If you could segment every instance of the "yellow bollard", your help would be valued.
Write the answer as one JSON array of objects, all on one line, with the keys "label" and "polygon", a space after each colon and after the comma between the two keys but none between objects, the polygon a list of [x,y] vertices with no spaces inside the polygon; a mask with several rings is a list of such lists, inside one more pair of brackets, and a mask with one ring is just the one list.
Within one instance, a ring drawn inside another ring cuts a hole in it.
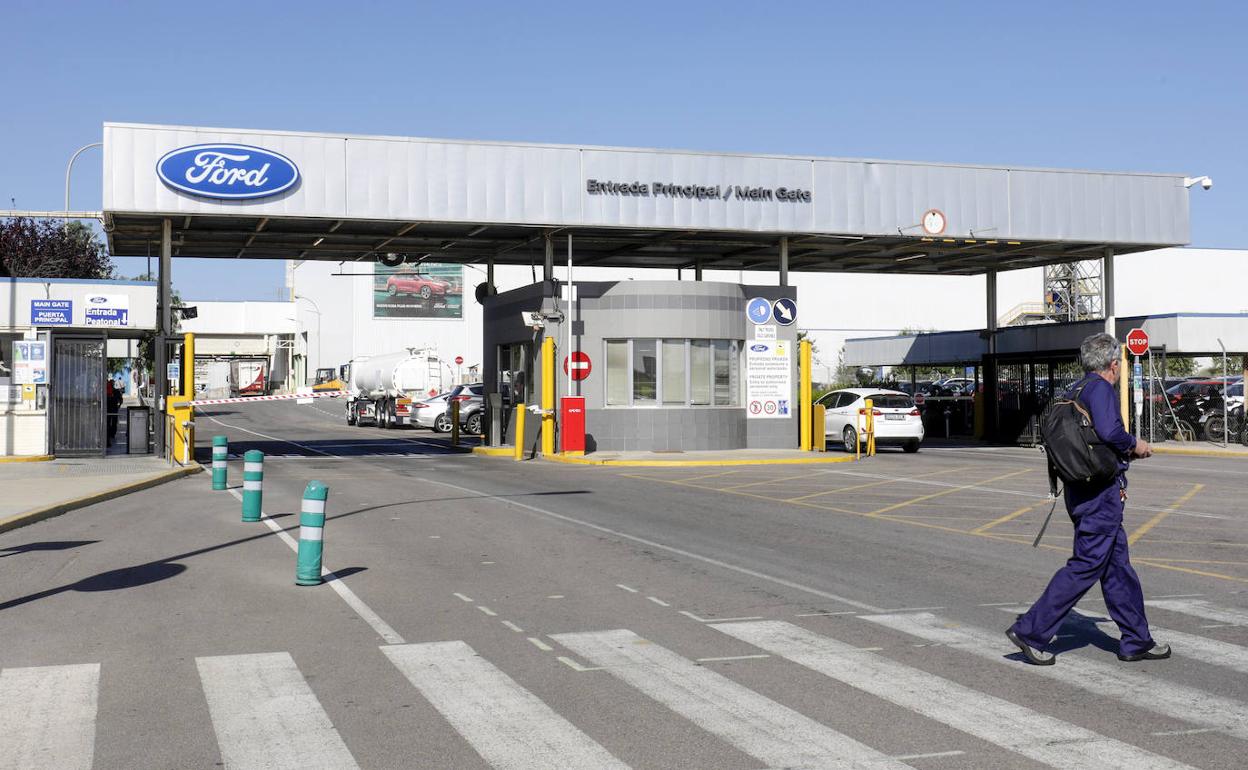
[{"label": "yellow bollard", "polygon": [[555,342],[553,337],[547,336],[543,341],[541,350],[542,354],[541,439],[542,455],[552,457],[555,453],[555,395],[556,381],[555,358]]},{"label": "yellow bollard", "polygon": [[185,404],[193,399],[187,395],[168,396],[166,400],[172,438],[172,442],[168,445],[169,459],[184,465],[188,464],[192,458],[194,446],[193,441],[193,408]]},{"label": "yellow bollard", "polygon": [[812,416],[811,403],[812,399],[811,376],[811,344],[809,340],[804,339],[799,342],[799,415],[800,447],[802,451],[810,451],[812,447]]},{"label": "yellow bollard", "polygon": [[515,411],[513,419],[514,433],[515,437],[514,442],[514,460],[519,461],[523,460],[525,437],[524,438],[526,405],[522,403],[515,406]]},{"label": "yellow bollard", "polygon": [[811,451],[822,452],[826,452],[826,409],[824,405],[820,404],[815,404],[812,408],[811,412],[812,426],[811,430],[812,440]]},{"label": "yellow bollard", "polygon": [[874,405],[872,399],[866,399],[864,403],[866,438],[866,455],[869,457],[874,456],[875,452],[874,425]]}]

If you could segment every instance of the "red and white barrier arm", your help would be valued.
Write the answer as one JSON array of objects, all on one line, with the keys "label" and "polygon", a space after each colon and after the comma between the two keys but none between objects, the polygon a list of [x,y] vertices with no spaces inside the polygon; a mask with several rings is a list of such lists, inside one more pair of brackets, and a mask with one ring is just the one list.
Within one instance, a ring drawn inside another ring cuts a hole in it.
[{"label": "red and white barrier arm", "polygon": [[219,399],[207,399],[195,400],[188,402],[189,406],[195,407],[215,405],[259,402],[264,401],[279,401],[303,399],[331,397],[335,398],[348,395],[348,391],[334,391],[330,392],[317,392],[306,394],[289,394],[256,396]]}]

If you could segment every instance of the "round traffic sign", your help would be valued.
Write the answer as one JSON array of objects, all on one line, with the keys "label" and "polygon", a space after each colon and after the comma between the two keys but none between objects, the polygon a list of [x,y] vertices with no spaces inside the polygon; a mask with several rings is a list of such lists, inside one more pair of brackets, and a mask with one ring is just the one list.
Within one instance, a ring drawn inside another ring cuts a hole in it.
[{"label": "round traffic sign", "polygon": [[767,299],[760,297],[756,297],[749,300],[746,308],[747,316],[751,322],[757,325],[768,323],[771,317],[772,311],[771,303]]},{"label": "round traffic sign", "polygon": [[796,302],[788,298],[781,298],[774,301],[772,314],[776,323],[787,326],[792,324],[796,321],[797,311]]},{"label": "round traffic sign", "polygon": [[1142,328],[1136,327],[1131,330],[1127,335],[1126,344],[1129,352],[1136,356],[1143,355],[1149,350],[1149,336]]},{"label": "round traffic sign", "polygon": [[456,365],[462,365],[464,360],[462,356],[456,356],[454,360]]},{"label": "round traffic sign", "polygon": [[[569,373],[569,364],[571,367],[571,378],[576,381],[587,379],[592,370],[592,364],[591,360],[587,354],[581,351],[575,351],[569,356],[565,357],[563,364],[563,369],[565,373]],[[568,363],[570,358],[571,364]]]}]

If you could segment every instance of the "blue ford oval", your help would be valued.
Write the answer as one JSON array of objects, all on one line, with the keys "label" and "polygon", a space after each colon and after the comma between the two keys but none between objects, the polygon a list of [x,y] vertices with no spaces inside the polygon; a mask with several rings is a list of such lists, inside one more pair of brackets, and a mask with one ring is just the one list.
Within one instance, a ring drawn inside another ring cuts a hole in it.
[{"label": "blue ford oval", "polygon": [[770,350],[770,346],[763,344],[755,344],[750,346],[750,350],[754,352],[766,352]]},{"label": "blue ford oval", "polygon": [[177,190],[199,196],[222,199],[251,199],[271,196],[292,188],[299,180],[299,171],[291,160],[280,154],[257,147],[235,144],[201,144],[179,148],[165,154],[157,163],[157,173],[165,184]]}]

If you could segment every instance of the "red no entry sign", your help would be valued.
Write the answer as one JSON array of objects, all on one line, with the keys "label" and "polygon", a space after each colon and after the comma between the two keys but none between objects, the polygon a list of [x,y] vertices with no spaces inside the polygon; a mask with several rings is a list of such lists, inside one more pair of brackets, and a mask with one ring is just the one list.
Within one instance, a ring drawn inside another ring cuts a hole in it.
[{"label": "red no entry sign", "polygon": [[456,365],[462,365],[464,360],[462,356],[456,356],[454,360]]},{"label": "red no entry sign", "polygon": [[1126,344],[1129,352],[1136,356],[1143,355],[1149,350],[1149,336],[1142,328],[1136,327],[1127,334]]},{"label": "red no entry sign", "polygon": [[565,373],[569,373],[569,366],[571,369],[570,374],[572,379],[577,381],[586,379],[589,375],[592,369],[592,364],[590,358],[586,353],[579,351],[574,351],[571,355],[565,358],[563,364],[563,369]]}]

